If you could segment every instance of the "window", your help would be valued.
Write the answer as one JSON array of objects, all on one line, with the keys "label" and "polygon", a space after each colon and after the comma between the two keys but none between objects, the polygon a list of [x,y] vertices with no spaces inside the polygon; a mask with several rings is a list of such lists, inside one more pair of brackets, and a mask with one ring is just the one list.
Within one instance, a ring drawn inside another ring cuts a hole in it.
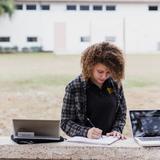
[{"label": "window", "polygon": [[21,4],[16,4],[15,8],[17,9],[15,10],[23,10],[23,5]]},{"label": "window", "polygon": [[154,5],[150,6],[148,6],[148,10],[151,11],[157,11],[158,10],[158,6],[156,5],[152,6]]},{"label": "window", "polygon": [[29,10],[36,10],[36,5],[32,4],[34,5],[26,5],[26,9]]},{"label": "window", "polygon": [[66,8],[68,10],[76,10],[77,8],[77,6],[75,5],[67,5]]},{"label": "window", "polygon": [[37,37],[27,37],[27,42],[37,42]]},{"label": "window", "polygon": [[10,37],[0,37],[0,42],[10,42]]},{"label": "window", "polygon": [[93,8],[93,10],[99,11],[102,10],[102,5],[94,5]]},{"label": "window", "polygon": [[48,5],[41,5],[40,8],[41,6],[41,10],[50,10],[50,6]]},{"label": "window", "polygon": [[80,41],[83,42],[90,42],[90,37],[88,36],[82,36],[81,38],[80,36]]},{"label": "window", "polygon": [[107,11],[115,11],[116,10],[116,6],[114,5],[107,5],[106,8]]},{"label": "window", "polygon": [[116,37],[114,36],[106,36],[105,39],[106,42],[115,42],[116,41]]},{"label": "window", "polygon": [[85,11],[85,10],[89,10],[89,5],[80,5],[80,10]]}]

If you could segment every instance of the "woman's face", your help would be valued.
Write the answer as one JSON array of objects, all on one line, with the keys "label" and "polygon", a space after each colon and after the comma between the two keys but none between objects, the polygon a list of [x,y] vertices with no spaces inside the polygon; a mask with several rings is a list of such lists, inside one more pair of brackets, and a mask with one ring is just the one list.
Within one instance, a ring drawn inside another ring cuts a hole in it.
[{"label": "woman's face", "polygon": [[101,63],[97,63],[97,64],[93,66],[92,70],[91,79],[93,82],[99,86],[102,86],[105,81],[111,76],[111,72],[109,68],[102,64]]}]

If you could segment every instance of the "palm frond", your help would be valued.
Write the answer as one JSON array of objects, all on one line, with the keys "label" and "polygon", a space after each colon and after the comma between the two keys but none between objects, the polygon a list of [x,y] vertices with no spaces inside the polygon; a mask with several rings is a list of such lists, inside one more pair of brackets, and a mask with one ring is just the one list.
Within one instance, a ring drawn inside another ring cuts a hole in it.
[{"label": "palm frond", "polygon": [[10,17],[13,13],[14,11],[14,0],[0,0],[0,15],[5,14],[3,13],[8,13]]}]

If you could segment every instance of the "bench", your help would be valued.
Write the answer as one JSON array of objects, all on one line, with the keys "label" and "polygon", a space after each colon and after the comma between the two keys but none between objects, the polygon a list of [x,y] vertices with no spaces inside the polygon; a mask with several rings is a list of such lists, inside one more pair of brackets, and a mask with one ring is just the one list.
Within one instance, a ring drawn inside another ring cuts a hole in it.
[{"label": "bench", "polygon": [[33,160],[37,159],[50,160],[72,160],[70,159],[77,160],[106,160],[104,159],[111,160],[159,160],[160,158],[160,147],[142,147],[135,143],[133,139],[131,138],[126,139],[128,140],[121,140],[116,142],[111,145],[96,145],[77,143],[65,142],[55,143],[35,144],[19,145],[11,141],[9,137],[0,137],[0,159],[11,160],[11,159],[20,160]]}]

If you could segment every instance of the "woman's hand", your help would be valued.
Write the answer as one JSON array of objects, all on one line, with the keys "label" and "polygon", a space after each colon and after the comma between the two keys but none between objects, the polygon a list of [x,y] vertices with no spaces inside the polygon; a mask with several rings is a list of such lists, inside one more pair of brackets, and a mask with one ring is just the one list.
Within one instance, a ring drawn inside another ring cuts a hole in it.
[{"label": "woman's hand", "polygon": [[117,137],[123,140],[127,138],[122,134],[121,133],[116,131],[111,131],[113,132],[106,133],[106,136],[110,136]]},{"label": "woman's hand", "polygon": [[101,137],[102,135],[102,130],[98,128],[92,127],[94,128],[89,129],[87,134],[87,138],[93,139],[97,139]]}]

